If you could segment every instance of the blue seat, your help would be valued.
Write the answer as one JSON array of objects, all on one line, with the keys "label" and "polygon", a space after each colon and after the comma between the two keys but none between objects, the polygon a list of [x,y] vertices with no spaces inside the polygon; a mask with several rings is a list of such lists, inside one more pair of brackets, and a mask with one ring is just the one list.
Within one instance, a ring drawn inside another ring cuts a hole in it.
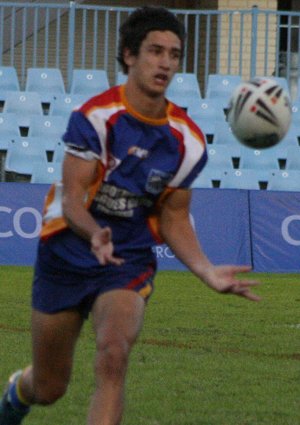
[{"label": "blue seat", "polygon": [[40,162],[36,162],[33,167],[33,169],[30,181],[31,183],[50,184],[51,184],[57,181],[60,181],[62,177],[62,169],[61,164],[52,162],[46,162],[48,163]]},{"label": "blue seat", "polygon": [[300,146],[291,146],[287,148],[286,153],[286,170],[299,170],[300,172]]},{"label": "blue seat", "polygon": [[285,147],[294,146],[299,146],[300,142],[300,122],[294,118],[289,128],[287,133],[284,137],[280,142],[281,143],[277,146]]},{"label": "blue seat", "polygon": [[209,74],[207,83],[206,98],[216,99],[224,109],[228,107],[229,101],[234,90],[239,84],[243,82],[241,75],[231,75],[213,74]]},{"label": "blue seat", "polygon": [[279,159],[283,159],[285,158],[280,158],[279,153],[282,153],[282,150],[279,150],[275,145],[275,147],[264,149],[258,150],[260,149],[253,149],[245,147],[241,147],[240,160],[240,169],[256,169],[271,170],[280,169],[280,163]]},{"label": "blue seat", "polygon": [[13,113],[3,113],[1,114],[0,115],[0,139],[10,139],[16,136],[20,136],[20,132],[18,124],[18,118],[17,114]]},{"label": "blue seat", "polygon": [[84,95],[93,96],[102,92],[106,90],[110,87],[108,78],[106,70],[92,69],[75,69],[72,74],[72,78],[70,92],[72,94],[79,94]]},{"label": "blue seat", "polygon": [[220,119],[217,124],[213,140],[213,144],[223,144],[229,146],[241,146],[232,132],[231,128],[228,123],[224,116],[224,119]]},{"label": "blue seat", "polygon": [[11,140],[15,137],[19,137],[20,133],[17,121],[17,117],[16,114],[11,113],[2,113],[0,116],[0,180],[5,182],[5,173],[4,166],[8,148]]},{"label": "blue seat", "polygon": [[42,116],[43,114],[42,102],[41,98],[39,94],[35,92],[10,92],[7,96],[5,102],[3,110],[4,113],[13,113],[17,114],[20,125],[24,125],[28,124],[28,119],[33,115],[38,115]]},{"label": "blue seat", "polygon": [[209,136],[213,136],[220,121],[225,121],[225,117],[223,109],[220,105],[219,102],[214,99],[199,99],[190,103],[187,110],[188,114],[197,124],[206,135],[209,144],[211,141]]},{"label": "blue seat", "polygon": [[246,169],[248,170],[238,169],[233,170],[227,170],[221,180],[220,188],[225,189],[238,189],[255,190],[259,190],[267,187],[268,177],[267,172],[260,170]]},{"label": "blue seat", "polygon": [[126,83],[128,76],[121,71],[118,71],[116,77],[116,85],[121,85]]},{"label": "blue seat", "polygon": [[269,175],[268,190],[295,191],[300,192],[300,170],[273,170]]},{"label": "blue seat", "polygon": [[192,188],[219,188],[221,183],[221,180],[223,176],[223,174],[222,170],[215,168],[211,168],[208,166],[206,166],[197,177],[194,181],[192,185]]},{"label": "blue seat", "polygon": [[28,68],[26,82],[25,91],[31,92],[35,92],[39,93],[43,101],[51,100],[54,94],[65,94],[65,88],[61,70],[57,68]]},{"label": "blue seat", "polygon": [[29,125],[28,136],[49,137],[61,137],[66,130],[67,120],[65,116],[53,115],[55,116],[33,116],[30,120]]},{"label": "blue seat", "polygon": [[240,151],[239,147],[235,148],[224,145],[213,145],[208,147],[208,161],[206,167],[222,170],[234,169],[234,162],[233,158],[240,158]]},{"label": "blue seat", "polygon": [[57,141],[54,148],[53,161],[55,163],[62,163],[64,158],[65,150],[65,145],[63,141]]},{"label": "blue seat", "polygon": [[183,107],[188,108],[190,104],[195,98],[200,100],[202,96],[198,80],[196,74],[192,73],[176,73],[170,83],[167,89],[166,94],[166,98],[171,101],[178,105]]},{"label": "blue seat", "polygon": [[0,92],[13,91],[20,91],[20,86],[18,76],[15,68],[11,66],[1,66],[0,69]]},{"label": "blue seat", "polygon": [[67,119],[73,110],[81,105],[87,100],[88,96],[84,95],[77,95],[67,94],[63,95],[57,94],[59,95],[55,95],[53,101],[50,105],[49,114],[49,116],[61,116]]},{"label": "blue seat", "polygon": [[9,144],[5,161],[5,171],[25,175],[31,175],[33,170],[33,166],[35,162],[47,162],[47,156],[46,151],[42,143],[38,143],[37,140],[32,140],[27,137],[17,137],[11,140]]}]

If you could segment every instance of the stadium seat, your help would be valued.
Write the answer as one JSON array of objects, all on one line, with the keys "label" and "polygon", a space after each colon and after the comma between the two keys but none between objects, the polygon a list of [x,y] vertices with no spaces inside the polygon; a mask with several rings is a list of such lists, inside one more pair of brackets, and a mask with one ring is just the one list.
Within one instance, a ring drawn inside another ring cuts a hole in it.
[{"label": "stadium seat", "polygon": [[19,81],[16,70],[14,67],[10,66],[1,66],[0,69],[0,92],[13,91],[20,91],[20,86]]},{"label": "stadium seat", "polygon": [[233,170],[227,170],[221,180],[220,188],[225,189],[238,189],[255,190],[266,189],[268,180],[268,174],[264,171],[258,170],[254,170],[246,169],[248,170],[238,169]]},{"label": "stadium seat", "polygon": [[233,133],[228,123],[225,119],[223,119],[218,121],[218,122],[213,140],[213,144],[224,144],[228,146],[239,146],[239,143]]},{"label": "stadium seat", "polygon": [[201,99],[201,93],[199,83],[196,74],[190,73],[176,73],[173,78],[167,89],[166,94],[166,98],[178,105],[183,107],[188,108],[190,103],[195,99]]},{"label": "stadium seat", "polygon": [[121,85],[125,83],[126,83],[128,76],[121,71],[118,71],[116,77],[116,85]]},{"label": "stadium seat", "polygon": [[287,133],[280,142],[280,146],[284,147],[295,146],[297,146],[296,147],[300,145],[300,122],[298,121],[294,118]]},{"label": "stadium seat", "polygon": [[57,141],[57,142],[54,148],[53,161],[53,163],[62,163],[62,162],[64,158],[65,149],[65,145],[63,141]]},{"label": "stadium seat", "polygon": [[0,180],[3,181],[5,180],[5,173],[4,168],[5,160],[8,148],[11,140],[15,137],[19,137],[20,133],[19,128],[17,122],[17,116],[12,113],[2,113],[0,116]]},{"label": "stadium seat", "polygon": [[279,151],[276,146],[271,148],[261,150],[244,147],[241,148],[240,163],[240,169],[254,169],[259,170],[257,169],[269,170],[280,169],[280,163],[279,152],[283,152],[281,150]]},{"label": "stadium seat", "polygon": [[281,171],[275,170],[270,173],[269,177],[268,190],[295,191],[300,192],[300,171],[296,170],[287,170]]},{"label": "stadium seat", "polygon": [[208,78],[206,94],[206,98],[216,99],[225,110],[228,106],[230,98],[236,86],[238,86],[242,81],[242,77],[238,75],[209,74]]},{"label": "stadium seat", "polygon": [[52,116],[33,116],[30,120],[29,125],[28,136],[50,137],[53,136],[58,137],[62,136],[66,129],[67,121],[66,116]]},{"label": "stadium seat", "polygon": [[8,147],[7,154],[5,161],[5,171],[8,173],[12,173],[22,175],[31,176],[33,170],[33,166],[35,162],[47,162],[47,156],[46,151],[44,147],[41,143],[37,143],[31,140],[27,136],[26,138],[18,137],[11,140]]},{"label": "stadium seat", "polygon": [[[6,155],[10,140],[11,140],[15,137],[20,137],[20,131],[18,126],[16,114],[12,113],[2,113],[0,116],[0,161],[1,171],[5,170],[4,169],[4,163]],[[4,174],[2,172],[1,177],[1,181],[3,181]]]},{"label": "stadium seat", "polygon": [[234,158],[239,158],[240,154],[240,150],[238,146],[235,150],[235,148],[224,145],[214,145],[208,147],[208,162],[206,167],[224,170],[234,169]]},{"label": "stadium seat", "polygon": [[0,116],[0,139],[7,138],[12,138],[16,136],[20,136],[20,132],[18,124],[18,118],[16,114],[14,113],[1,113]]},{"label": "stadium seat", "polygon": [[299,170],[300,172],[300,146],[291,146],[287,148],[286,153],[286,170]]},{"label": "stadium seat", "polygon": [[70,92],[72,94],[79,94],[87,96],[92,96],[101,93],[109,88],[109,82],[106,70],[92,69],[75,69],[73,71]]},{"label": "stadium seat", "polygon": [[56,181],[60,181],[62,176],[62,168],[60,163],[46,162],[48,163],[40,162],[36,162],[33,167],[33,169],[30,181],[32,183],[51,184],[55,182]]},{"label": "stadium seat", "polygon": [[29,118],[33,115],[38,115],[42,116],[43,114],[42,102],[41,98],[38,93],[34,92],[11,92],[7,95],[3,111],[5,113],[13,113],[17,114],[20,125],[28,125]]},{"label": "stadium seat", "polygon": [[208,144],[213,142],[213,137],[216,131],[217,126],[221,121],[225,121],[225,117],[224,112],[222,108],[218,102],[214,99],[198,99],[189,103],[187,111],[189,115],[196,123],[205,134],[207,139]]},{"label": "stadium seat", "polygon": [[45,99],[45,95],[47,98],[55,94],[65,94],[65,88],[61,70],[57,68],[28,68],[26,82],[25,91],[31,92],[35,92],[39,93],[42,99]]},{"label": "stadium seat", "polygon": [[220,186],[223,173],[220,169],[215,168],[211,168],[207,166],[206,166],[197,177],[194,181],[192,185],[192,188],[219,188]]},{"label": "stadium seat", "polygon": [[53,101],[50,105],[49,114],[51,116],[60,116],[65,118],[65,119],[69,118],[69,116],[74,109],[82,104],[87,100],[89,96],[85,95],[72,95],[66,94],[64,95],[55,95]]}]

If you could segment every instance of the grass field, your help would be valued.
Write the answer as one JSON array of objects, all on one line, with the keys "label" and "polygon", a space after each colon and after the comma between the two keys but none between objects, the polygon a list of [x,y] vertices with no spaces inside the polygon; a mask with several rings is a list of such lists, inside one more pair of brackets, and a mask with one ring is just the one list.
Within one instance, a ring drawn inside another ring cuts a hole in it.
[{"label": "grass field", "polygon": [[[124,425],[300,425],[300,275],[289,275],[259,274],[254,276],[264,283],[255,291],[264,297],[260,303],[252,303],[237,297],[219,295],[206,288],[187,272],[160,272],[157,277],[156,290],[149,304],[143,332],[132,354],[127,383],[127,401]],[[27,364],[30,358],[30,292],[32,269],[24,267],[5,267],[0,267],[0,339],[0,385],[3,386],[10,372]],[[93,379],[92,370],[94,351],[93,335],[88,321],[80,338],[76,355],[73,378],[67,395],[53,406],[46,408],[35,408],[24,424],[37,425],[84,425],[89,396],[93,390]]]}]

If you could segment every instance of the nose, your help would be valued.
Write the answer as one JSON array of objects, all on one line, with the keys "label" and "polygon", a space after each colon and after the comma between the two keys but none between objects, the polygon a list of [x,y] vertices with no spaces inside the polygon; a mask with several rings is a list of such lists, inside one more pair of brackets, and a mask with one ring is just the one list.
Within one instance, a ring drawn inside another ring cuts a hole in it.
[{"label": "nose", "polygon": [[170,56],[168,52],[163,52],[161,56],[160,64],[162,68],[167,69],[169,69],[170,68],[171,60]]}]

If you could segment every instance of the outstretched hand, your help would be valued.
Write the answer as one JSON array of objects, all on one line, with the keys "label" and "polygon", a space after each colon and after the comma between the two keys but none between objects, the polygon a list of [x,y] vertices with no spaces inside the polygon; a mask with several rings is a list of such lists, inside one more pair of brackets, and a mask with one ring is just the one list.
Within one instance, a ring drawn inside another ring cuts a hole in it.
[{"label": "outstretched hand", "polygon": [[251,266],[246,266],[225,265],[221,266],[215,266],[210,269],[203,280],[213,289],[220,293],[228,294],[232,294],[240,296],[252,301],[260,301],[261,298],[257,295],[251,292],[251,287],[256,286],[261,283],[257,281],[252,279],[241,279],[236,276],[239,273],[243,273],[251,271]]},{"label": "outstretched hand", "polygon": [[113,255],[114,249],[112,238],[112,233],[109,227],[99,228],[93,235],[91,239],[91,250],[97,258],[100,264],[105,265],[110,264],[119,265],[123,264],[124,260],[120,258]]}]

